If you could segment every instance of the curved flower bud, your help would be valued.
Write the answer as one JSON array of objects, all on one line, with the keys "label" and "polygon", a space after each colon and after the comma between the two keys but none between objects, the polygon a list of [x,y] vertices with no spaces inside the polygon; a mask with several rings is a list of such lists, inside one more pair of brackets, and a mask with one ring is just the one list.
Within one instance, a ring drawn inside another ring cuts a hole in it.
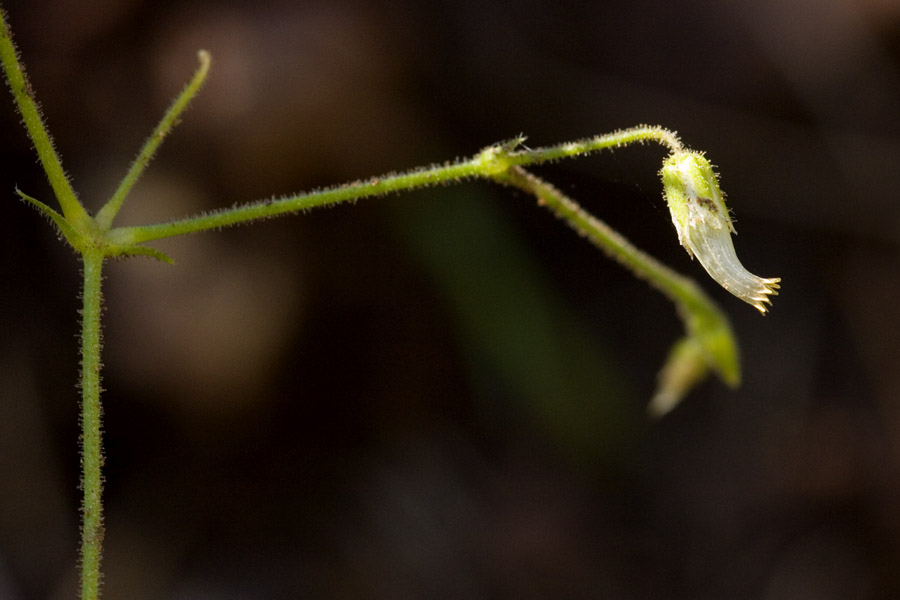
[{"label": "curved flower bud", "polygon": [[728,291],[765,314],[771,301],[770,296],[778,294],[780,278],[762,278],[754,275],[745,269],[738,259],[731,238],[734,228],[715,174],[708,160],[701,153],[686,151],[673,153],[664,163],[661,172],[666,198],[680,242],[692,257],[696,257],[712,278]]}]

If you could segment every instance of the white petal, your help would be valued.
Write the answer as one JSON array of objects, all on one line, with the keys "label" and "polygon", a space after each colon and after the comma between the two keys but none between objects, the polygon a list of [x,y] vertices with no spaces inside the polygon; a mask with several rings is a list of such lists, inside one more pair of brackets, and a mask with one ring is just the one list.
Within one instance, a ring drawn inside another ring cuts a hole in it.
[{"label": "white petal", "polygon": [[780,278],[761,278],[747,271],[738,259],[731,238],[731,234],[725,221],[701,204],[691,200],[690,218],[683,234],[685,245],[700,262],[711,276],[732,294],[750,304],[765,315],[771,302],[769,296],[776,295]]}]

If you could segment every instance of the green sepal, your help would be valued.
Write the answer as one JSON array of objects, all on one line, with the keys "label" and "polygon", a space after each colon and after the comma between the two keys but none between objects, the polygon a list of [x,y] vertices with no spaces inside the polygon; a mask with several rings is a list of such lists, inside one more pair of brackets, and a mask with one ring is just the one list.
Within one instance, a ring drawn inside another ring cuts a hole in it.
[{"label": "green sepal", "polygon": [[732,221],[724,200],[724,195],[719,185],[717,176],[711,164],[702,153],[694,151],[681,151],[674,153],[666,159],[660,172],[664,188],[664,194],[680,241],[689,254],[693,256],[693,250],[687,242],[687,231],[691,224],[691,203],[706,203],[712,212],[730,232],[734,232]]}]

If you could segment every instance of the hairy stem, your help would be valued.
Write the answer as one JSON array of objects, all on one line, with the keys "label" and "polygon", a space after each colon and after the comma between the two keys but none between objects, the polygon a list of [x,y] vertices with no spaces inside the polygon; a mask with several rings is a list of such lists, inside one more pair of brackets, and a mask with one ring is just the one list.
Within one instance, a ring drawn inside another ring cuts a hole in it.
[{"label": "hairy stem", "polygon": [[513,167],[542,163],[640,142],[656,142],[673,151],[683,148],[674,133],[661,127],[641,125],[636,127],[582,140],[542,148],[514,150],[524,139],[489,147],[470,159],[452,164],[436,165],[399,174],[386,175],[314,192],[255,202],[198,216],[157,224],[113,229],[107,238],[113,244],[129,245],[186,234],[221,228],[290,213],[382,195],[392,192],[405,191],[474,178],[490,178]]},{"label": "hairy stem", "polygon": [[148,138],[126,175],[113,195],[97,214],[96,221],[101,230],[109,228],[128,194],[151,160],[156,151],[163,141],[179,122],[180,115],[189,105],[192,99],[196,96],[203,84],[209,71],[211,60],[210,54],[202,49],[198,54],[199,66],[190,81],[172,103],[162,119]]},{"label": "hairy stem", "polygon": [[83,504],[82,509],[81,600],[96,600],[100,593],[100,569],[103,532],[102,482],[101,468],[103,463],[101,422],[103,416],[100,401],[101,384],[100,379],[101,325],[100,325],[102,297],[101,291],[103,255],[97,251],[88,251],[83,256],[83,295],[81,348],[82,356],[82,408],[81,423]]},{"label": "hairy stem", "polygon": [[551,185],[520,167],[513,167],[494,176],[494,180],[515,187],[535,196],[539,202],[609,255],[666,296],[676,305],[679,316],[683,321],[689,338],[697,343],[706,366],[715,370],[726,384],[737,386],[741,378],[737,346],[728,319],[703,290],[691,279],[676,272],[637,248],[605,223],[589,214],[570,198]]},{"label": "hairy stem", "polygon": [[498,181],[522,190],[536,197],[540,205],[544,206],[560,218],[564,220],[577,232],[585,236],[595,245],[667,296],[676,303],[683,303],[694,297],[699,290],[690,279],[679,274],[636,247],[605,223],[587,212],[573,200],[547,182],[519,167],[514,167],[493,178]]},{"label": "hairy stem", "polygon": [[72,223],[87,225],[90,218],[79,202],[65,174],[60,160],[53,146],[52,141],[42,120],[31,85],[18,58],[4,11],[0,7],[0,59],[9,85],[29,136],[33,144],[64,215]]},{"label": "hairy stem", "polygon": [[[524,137],[489,147],[468,160],[431,166],[399,174],[390,174],[319,191],[266,200],[165,223],[112,229],[112,223],[134,185],[203,83],[209,70],[210,56],[204,50],[199,53],[200,66],[149,137],[111,198],[92,219],[76,197],[49,136],[12,39],[5,15],[0,8],[0,61],[24,124],[63,213],[21,192],[19,196],[52,220],[69,243],[82,256],[83,268],[81,359],[82,424],[82,481],[81,600],[96,600],[100,597],[103,529],[102,486],[101,329],[103,261],[108,257],[148,254],[167,261],[166,255],[140,244],[154,240],[240,224],[323,206],[476,178],[496,181],[528,192],[584,236],[673,300],[688,332],[667,365],[667,380],[658,397],[663,398],[654,409],[658,414],[671,408],[683,392],[711,367],[728,383],[735,386],[740,378],[737,350],[727,319],[693,281],[676,273],[636,248],[602,222],[591,216],[557,189],[523,169],[527,166],[636,143],[653,142],[663,145],[673,156],[685,150],[675,134],[663,128],[643,125],[587,139],[534,149],[523,146]],[[777,280],[767,280],[770,295]]]}]

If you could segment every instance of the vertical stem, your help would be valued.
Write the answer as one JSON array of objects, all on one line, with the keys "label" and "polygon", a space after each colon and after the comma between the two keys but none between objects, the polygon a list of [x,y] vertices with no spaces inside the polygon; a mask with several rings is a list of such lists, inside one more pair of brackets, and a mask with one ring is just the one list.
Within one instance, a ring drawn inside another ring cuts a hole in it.
[{"label": "vertical stem", "polygon": [[101,469],[103,461],[101,442],[100,368],[101,330],[100,322],[102,297],[101,292],[103,254],[94,250],[90,250],[83,255],[83,299],[82,322],[82,412],[81,423],[83,504],[81,566],[81,600],[98,600],[100,592],[100,567],[103,532],[102,483]]}]

